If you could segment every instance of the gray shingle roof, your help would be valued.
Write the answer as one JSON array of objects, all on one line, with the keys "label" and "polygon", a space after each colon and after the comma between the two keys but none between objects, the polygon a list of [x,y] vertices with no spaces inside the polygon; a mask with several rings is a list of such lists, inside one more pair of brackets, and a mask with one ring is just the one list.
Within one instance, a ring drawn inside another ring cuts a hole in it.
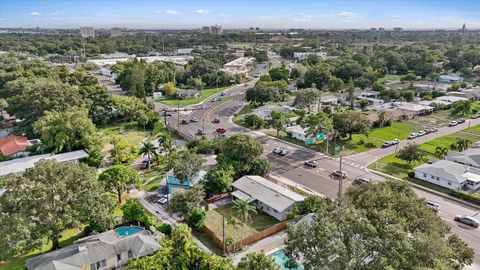
[{"label": "gray shingle roof", "polygon": [[476,148],[471,148],[460,152],[452,151],[448,153],[446,159],[454,162],[458,162],[466,165],[470,165],[475,167],[479,167],[480,165],[480,149]]},{"label": "gray shingle roof", "polygon": [[[111,230],[101,234],[81,239],[74,244],[61,249],[40,255],[27,260],[26,265],[28,270],[74,270],[81,269],[102,260],[112,258],[121,253],[131,251],[134,257],[139,257],[154,253],[162,247],[148,231],[143,231],[124,237],[118,237],[114,230]],[[86,250],[82,251],[78,250],[80,246],[86,246]]]},{"label": "gray shingle roof", "polygon": [[244,176],[234,182],[233,185],[235,188],[241,191],[254,199],[259,201],[268,206],[280,212],[282,212],[294,203],[299,202],[304,200],[304,197],[300,195],[274,183],[262,177],[258,176],[253,176]]},{"label": "gray shingle roof", "polygon": [[34,167],[36,163],[42,159],[50,159],[55,160],[58,162],[65,162],[74,161],[83,158],[88,157],[88,154],[83,150],[74,151],[65,153],[57,154],[50,154],[38,155],[21,158],[14,159],[8,161],[0,162],[0,176],[7,175],[11,173],[21,173],[25,171],[30,168]]},{"label": "gray shingle roof", "polygon": [[415,171],[431,175],[438,176],[449,181],[461,184],[468,179],[463,175],[468,172],[475,174],[480,175],[480,170],[472,167],[446,160],[441,160],[431,164],[424,164],[413,169],[416,170]]}]

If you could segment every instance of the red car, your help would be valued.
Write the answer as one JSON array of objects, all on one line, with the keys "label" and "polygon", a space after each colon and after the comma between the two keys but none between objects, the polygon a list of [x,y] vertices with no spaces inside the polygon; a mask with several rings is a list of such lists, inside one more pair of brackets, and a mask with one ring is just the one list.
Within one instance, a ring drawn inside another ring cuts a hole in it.
[{"label": "red car", "polygon": [[217,133],[223,134],[227,131],[223,128],[218,128],[216,129]]}]

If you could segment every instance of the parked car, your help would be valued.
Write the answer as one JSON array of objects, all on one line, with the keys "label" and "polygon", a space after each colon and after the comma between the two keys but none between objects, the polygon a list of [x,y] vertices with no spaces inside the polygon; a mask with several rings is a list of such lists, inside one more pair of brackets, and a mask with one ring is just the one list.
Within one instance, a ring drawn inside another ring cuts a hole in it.
[{"label": "parked car", "polygon": [[283,149],[285,148],[277,147],[279,148],[275,148],[273,151],[273,153],[281,156],[285,156],[287,154],[287,150]]},{"label": "parked car", "polygon": [[422,130],[420,131],[418,131],[417,134],[418,137],[426,135],[426,132]]},{"label": "parked car", "polygon": [[183,124],[189,124],[189,121],[185,119],[184,119],[180,122]]},{"label": "parked car", "polygon": [[395,144],[399,144],[400,142],[401,141],[397,138],[396,138],[390,142],[395,145]]},{"label": "parked car", "polygon": [[224,128],[218,128],[217,127],[216,132],[222,134],[226,133],[226,129]]},{"label": "parked car", "polygon": [[480,115],[478,114],[472,114],[471,118],[474,119],[476,119],[480,117]]},{"label": "parked car", "polygon": [[480,223],[478,220],[470,216],[464,215],[459,215],[455,216],[454,220],[461,223],[477,228],[479,227]]},{"label": "parked car", "polygon": [[413,139],[419,136],[418,135],[417,133],[411,133],[408,137],[408,139]]},{"label": "parked car", "polygon": [[220,123],[220,119],[219,118],[215,118],[213,122],[216,123]]},{"label": "parked car", "polygon": [[200,107],[201,109],[205,109],[206,107],[206,105],[201,105]]},{"label": "parked car", "polygon": [[140,165],[141,169],[145,169],[148,168],[149,164],[149,160],[143,160]]},{"label": "parked car", "polygon": [[424,130],[428,133],[432,133],[438,131],[438,129],[434,127],[430,128],[428,128]]},{"label": "parked car", "polygon": [[332,176],[336,178],[340,178],[345,179],[347,177],[347,173],[343,171],[335,170],[337,171],[332,172],[331,175]]},{"label": "parked car", "polygon": [[387,141],[383,143],[381,147],[384,148],[385,148],[389,147],[393,145],[392,141]]},{"label": "parked car", "polygon": [[166,194],[168,195],[164,195],[160,200],[159,198],[158,203],[163,204],[167,203],[168,201],[172,199],[172,194]]},{"label": "parked car", "polygon": [[194,117],[190,119],[190,122],[198,122],[198,119],[195,117]]},{"label": "parked car", "polygon": [[456,120],[458,124],[465,123],[466,120],[464,118],[460,118]]},{"label": "parked car", "polygon": [[456,121],[452,121],[450,122],[449,122],[448,126],[451,127],[458,125],[458,122]]},{"label": "parked car", "polygon": [[197,132],[198,135],[204,135],[207,133],[202,129],[198,129]]},{"label": "parked car", "polygon": [[357,179],[356,177],[352,183],[354,185],[358,185],[365,184],[370,182],[370,179],[359,177]]},{"label": "parked car", "polygon": [[426,203],[428,207],[432,208],[434,211],[438,212],[439,208],[439,204],[432,201],[427,201]]},{"label": "parked car", "polygon": [[312,160],[307,160],[309,161],[305,161],[304,165],[305,163],[305,165],[310,167],[315,168],[319,165],[318,164],[316,161]]}]

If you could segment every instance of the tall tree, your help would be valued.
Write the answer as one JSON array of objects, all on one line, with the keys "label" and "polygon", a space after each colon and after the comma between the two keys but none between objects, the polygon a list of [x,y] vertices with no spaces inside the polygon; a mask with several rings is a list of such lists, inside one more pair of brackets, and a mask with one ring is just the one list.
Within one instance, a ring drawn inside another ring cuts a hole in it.
[{"label": "tall tree", "polygon": [[438,145],[435,149],[435,154],[434,152],[435,157],[440,158],[438,159],[443,159],[448,154],[449,150],[447,147],[439,146]]},{"label": "tall tree", "polygon": [[285,122],[286,116],[283,112],[273,110],[275,111],[271,111],[270,116],[270,120],[268,120],[268,125],[276,129],[277,137],[279,136],[279,132],[285,129]]},{"label": "tall tree", "polygon": [[462,151],[466,150],[472,143],[473,142],[467,139],[461,138],[456,138],[456,146],[457,150],[461,152]]},{"label": "tall tree", "polygon": [[[233,208],[234,212],[240,219],[244,224],[252,220],[251,215],[257,213],[256,208],[252,205],[251,205],[246,201],[239,199],[235,200],[234,199],[234,204]],[[242,229],[244,228],[243,226]]]},{"label": "tall tree", "polygon": [[122,202],[121,194],[123,190],[129,189],[135,186],[138,186],[140,179],[137,171],[130,167],[123,165],[115,165],[110,167],[104,171],[100,174],[98,179],[105,187],[108,190],[114,189],[117,193],[118,197],[118,203],[121,204]]},{"label": "tall tree", "polygon": [[157,147],[151,142],[142,142],[142,146],[140,150],[140,154],[146,155],[148,160],[148,169],[152,168],[151,167],[151,158],[156,155],[157,155],[157,151],[156,153]]},{"label": "tall tree", "polygon": [[269,72],[269,74],[271,78],[272,81],[276,81],[281,80],[287,81],[289,77],[289,71],[285,66],[281,66],[281,67],[272,68]]},{"label": "tall tree", "polygon": [[401,181],[388,181],[369,185],[364,185],[349,189],[342,199],[336,202],[335,212],[327,209],[312,215],[310,219],[306,219],[287,229],[288,235],[285,252],[289,258],[289,267],[301,260],[304,270],[317,269],[455,269],[460,269],[472,263],[473,255],[472,250],[457,238],[449,236],[449,229],[436,213],[427,207],[423,199],[418,198],[407,182]]},{"label": "tall tree", "polygon": [[0,259],[5,259],[12,256],[35,250],[46,244],[50,239],[53,243],[53,249],[58,249],[62,230],[79,227],[83,224],[93,221],[104,229],[109,227],[112,223],[112,217],[113,203],[105,192],[96,178],[96,170],[83,164],[65,163],[60,163],[50,160],[41,160],[31,169],[20,175],[9,175],[2,181],[6,191],[0,198],[0,212],[3,216],[0,220],[0,249],[1,247]]},{"label": "tall tree", "polygon": [[267,256],[263,253],[259,252],[251,252],[246,255],[246,256],[242,258],[237,267],[238,270],[280,270],[280,268],[271,257]]},{"label": "tall tree", "polygon": [[360,112],[350,110],[341,112],[334,114],[333,119],[333,125],[335,130],[339,132],[343,136],[348,136],[350,139],[352,134],[358,134],[358,133],[367,135],[369,132],[371,123],[365,115]]},{"label": "tall tree", "polygon": [[458,101],[453,104],[453,107],[452,114],[457,114],[466,115],[470,113],[472,109],[471,108],[471,102],[467,100],[463,101]]},{"label": "tall tree", "polygon": [[232,165],[224,165],[222,166],[217,166],[213,169],[209,171],[205,177],[204,185],[206,193],[213,194],[220,193],[229,190],[233,182],[233,178],[235,174],[235,171]]},{"label": "tall tree", "polygon": [[174,141],[172,137],[170,132],[168,130],[164,130],[157,135],[159,145],[161,149],[167,153],[168,164],[167,165],[168,168],[171,168],[173,161],[172,154],[174,150]]},{"label": "tall tree", "polygon": [[169,203],[169,211],[178,215],[185,218],[188,217],[193,210],[194,209],[199,206],[205,196],[205,193],[203,189],[202,185],[194,185],[192,189],[188,190],[180,190],[176,191]]},{"label": "tall tree", "polygon": [[408,143],[403,149],[399,150],[396,156],[398,158],[405,161],[409,164],[413,161],[413,162],[418,161],[420,161],[425,155],[424,151],[416,144],[412,143]]},{"label": "tall tree", "polygon": [[184,181],[191,180],[200,170],[205,160],[201,157],[188,149],[183,149],[176,153],[176,157],[173,164],[173,172],[176,178],[180,181]]},{"label": "tall tree", "polygon": [[354,105],[353,104],[355,90],[355,86],[354,86],[352,78],[350,76],[347,89],[348,97],[347,97],[350,102],[350,106],[353,108]]},{"label": "tall tree", "polygon": [[88,117],[88,112],[86,109],[72,108],[73,109],[64,112],[52,111],[47,111],[44,116],[34,123],[33,128],[39,133],[44,144],[55,153],[80,149],[90,148],[96,143],[98,143],[98,138],[96,134],[96,129],[93,123]]},{"label": "tall tree", "polygon": [[333,123],[329,115],[323,112],[318,113],[306,116],[302,121],[301,127],[306,128],[306,134],[310,137],[314,137],[318,134],[321,133],[328,133],[333,131]]},{"label": "tall tree", "polygon": [[310,88],[298,91],[296,95],[294,100],[293,105],[301,109],[307,108],[308,114],[310,114],[311,110],[311,106],[317,101],[320,96],[320,92],[316,89]]},{"label": "tall tree", "polygon": [[119,164],[128,165],[134,161],[138,155],[138,151],[139,151],[138,147],[129,143],[126,139],[118,137],[114,137],[111,142],[113,146],[112,150],[111,151],[111,159],[113,160],[113,164]]},{"label": "tall tree", "polygon": [[342,89],[344,85],[344,82],[340,79],[336,77],[332,76],[328,81],[327,86],[329,91],[332,92],[336,92]]}]

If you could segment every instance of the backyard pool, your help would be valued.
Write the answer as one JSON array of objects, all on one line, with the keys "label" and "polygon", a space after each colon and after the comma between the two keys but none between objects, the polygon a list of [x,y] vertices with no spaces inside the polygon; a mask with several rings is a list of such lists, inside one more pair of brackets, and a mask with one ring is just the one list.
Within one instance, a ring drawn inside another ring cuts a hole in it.
[{"label": "backyard pool", "polygon": [[144,230],[142,227],[132,226],[133,227],[129,227],[123,226],[125,227],[120,227],[116,229],[115,230],[115,231],[118,236],[118,237],[122,237],[130,235],[135,234]]},{"label": "backyard pool", "polygon": [[274,259],[275,263],[279,265],[282,270],[302,270],[304,269],[299,266],[298,266],[295,268],[289,268],[285,267],[285,263],[288,261],[287,257],[282,249],[279,250],[269,255],[271,257]]}]

